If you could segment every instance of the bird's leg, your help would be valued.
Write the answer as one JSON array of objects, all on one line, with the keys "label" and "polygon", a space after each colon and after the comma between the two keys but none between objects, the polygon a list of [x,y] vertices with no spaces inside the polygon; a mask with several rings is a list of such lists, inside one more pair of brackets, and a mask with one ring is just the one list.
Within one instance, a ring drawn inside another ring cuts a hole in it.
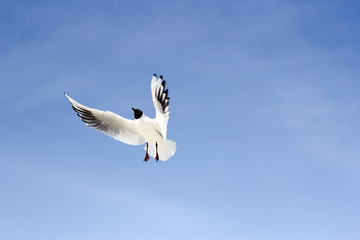
[{"label": "bird's leg", "polygon": [[147,162],[150,158],[148,154],[148,141],[146,144],[146,153],[144,161]]},{"label": "bird's leg", "polygon": [[155,156],[156,162],[159,160],[158,149],[158,144],[156,141],[156,158]]}]

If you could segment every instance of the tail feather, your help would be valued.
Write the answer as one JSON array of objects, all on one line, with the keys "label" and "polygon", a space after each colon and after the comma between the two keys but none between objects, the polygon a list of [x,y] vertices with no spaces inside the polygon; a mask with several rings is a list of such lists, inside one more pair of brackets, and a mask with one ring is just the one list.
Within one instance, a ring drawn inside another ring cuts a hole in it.
[{"label": "tail feather", "polygon": [[[175,154],[177,147],[175,142],[168,139],[161,143],[158,143],[158,148],[159,160],[164,161],[168,160],[171,157]],[[156,148],[155,144],[150,143],[148,151],[149,155],[155,158],[156,154]],[[146,151],[146,147],[145,145],[145,149]]]}]

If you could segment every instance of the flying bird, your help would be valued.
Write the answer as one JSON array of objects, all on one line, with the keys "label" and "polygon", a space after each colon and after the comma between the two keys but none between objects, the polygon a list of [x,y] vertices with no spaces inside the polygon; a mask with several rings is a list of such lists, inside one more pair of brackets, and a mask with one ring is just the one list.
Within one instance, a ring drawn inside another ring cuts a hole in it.
[{"label": "flying bird", "polygon": [[141,145],[145,143],[145,149],[146,153],[144,161],[146,162],[150,159],[149,155],[157,160],[166,161],[176,153],[176,142],[167,139],[167,125],[169,118],[169,104],[168,89],[165,88],[165,80],[163,80],[163,75],[158,78],[154,73],[151,83],[151,93],[156,112],[156,116],[154,119],[150,118],[143,114],[142,110],[132,107],[134,114],[134,120],[127,119],[109,111],[102,111],[85,106],[72,99],[68,94],[64,93],[71,103],[73,108],[77,114],[86,125],[115,139],[130,145]]}]

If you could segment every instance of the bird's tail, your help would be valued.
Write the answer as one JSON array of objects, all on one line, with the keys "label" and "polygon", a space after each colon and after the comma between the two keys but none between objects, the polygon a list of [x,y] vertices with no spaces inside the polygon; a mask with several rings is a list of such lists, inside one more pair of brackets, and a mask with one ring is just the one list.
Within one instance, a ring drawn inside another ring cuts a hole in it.
[{"label": "bird's tail", "polygon": [[[175,142],[171,140],[166,140],[165,142],[165,146],[160,149],[159,155],[159,159],[163,161],[165,161],[167,160],[175,154],[177,147]],[[162,156],[164,157],[160,157],[160,153]]]},{"label": "bird's tail", "polygon": [[[168,160],[171,157],[175,154],[177,147],[175,142],[168,139],[161,143],[158,143],[158,148],[159,160],[164,161]],[[155,158],[156,154],[156,146],[152,144],[149,144],[149,155]],[[146,145],[145,148],[146,150]]]}]

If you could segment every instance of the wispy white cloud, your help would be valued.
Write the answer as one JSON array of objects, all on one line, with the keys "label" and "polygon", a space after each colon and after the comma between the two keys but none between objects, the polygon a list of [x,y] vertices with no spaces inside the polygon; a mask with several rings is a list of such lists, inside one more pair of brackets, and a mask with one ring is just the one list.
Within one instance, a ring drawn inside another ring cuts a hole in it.
[{"label": "wispy white cloud", "polygon": [[[73,214],[72,222],[83,217],[78,216],[84,206],[88,209],[93,208],[94,212],[89,212],[90,219],[86,220],[83,224],[79,224],[79,228],[101,223],[111,228],[115,226],[121,230],[117,236],[132,234],[136,237],[147,237],[151,236],[160,239],[172,238],[177,239],[197,237],[201,239],[214,235],[225,234],[225,229],[232,224],[226,221],[223,216],[219,216],[200,205],[194,205],[190,202],[185,202],[180,199],[176,199],[162,191],[158,191],[153,193],[146,189],[147,184],[140,186],[119,176],[116,180],[112,178],[91,176],[71,171],[63,171],[37,165],[13,163],[6,166],[9,171],[16,175],[19,181],[25,181],[35,189],[41,189],[40,195],[33,195],[28,199],[29,203],[24,205],[30,205],[37,209],[39,204],[54,206],[62,207],[64,203],[58,202],[66,200],[66,204],[71,204],[61,213],[57,213],[56,218],[62,219]],[[106,219],[96,219],[99,211],[112,214]],[[142,231],[136,232],[132,229],[125,229],[129,225],[133,226],[139,224]],[[21,211],[30,211],[24,214],[31,214],[32,209],[23,209],[23,206],[18,206]],[[61,197],[57,200],[53,198],[54,194]],[[87,233],[77,234],[86,237]],[[215,223],[218,228],[211,228]],[[78,208],[75,214],[70,213]],[[89,230],[90,234],[97,231]],[[160,192],[164,194],[157,195]]]},{"label": "wispy white cloud", "polygon": [[[354,123],[352,119],[353,114],[360,114],[353,104],[347,101],[352,98],[339,101],[342,97],[334,95],[336,89],[328,86],[313,84],[310,82],[302,83],[282,81],[271,88],[272,101],[262,110],[265,118],[271,123],[281,127],[293,135],[299,147],[311,157],[328,161],[340,168],[349,171],[360,172],[360,166],[357,160],[359,153],[360,139],[354,128]],[[346,88],[351,92],[351,87],[349,84]]]}]

